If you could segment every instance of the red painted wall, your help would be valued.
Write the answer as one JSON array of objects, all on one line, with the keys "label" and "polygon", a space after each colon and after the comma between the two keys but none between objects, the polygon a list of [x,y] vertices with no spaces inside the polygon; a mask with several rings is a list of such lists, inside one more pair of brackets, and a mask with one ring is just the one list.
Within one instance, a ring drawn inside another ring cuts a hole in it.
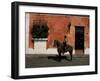
[{"label": "red painted wall", "polygon": [[[33,48],[34,46],[34,42],[32,42],[32,38],[31,33],[30,33],[35,19],[36,20],[41,19],[42,21],[46,21],[49,28],[49,29],[48,33],[49,32],[47,44],[47,48],[51,48],[53,47],[52,44],[54,39],[56,39],[62,41],[63,41],[64,37],[64,35],[67,35],[68,37],[68,43],[74,47],[75,47],[75,26],[84,26],[85,33],[84,34],[85,38],[84,42],[85,46],[85,48],[89,48],[89,17],[83,16],[75,16],[61,15],[47,14],[43,14],[37,15],[39,14],[30,13],[29,28],[29,48]],[[69,22],[71,22],[70,33],[67,32]]]}]

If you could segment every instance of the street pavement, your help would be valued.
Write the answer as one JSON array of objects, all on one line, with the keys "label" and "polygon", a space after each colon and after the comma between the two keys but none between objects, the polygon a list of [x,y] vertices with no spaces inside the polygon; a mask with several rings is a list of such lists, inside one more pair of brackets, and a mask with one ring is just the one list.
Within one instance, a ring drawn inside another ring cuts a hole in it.
[{"label": "street pavement", "polygon": [[60,58],[55,54],[56,55],[48,54],[49,55],[43,54],[25,54],[25,67],[28,68],[32,68],[47,67],[53,67],[68,66],[78,66],[89,65],[89,55],[83,55],[77,56],[77,54],[75,55],[73,55],[72,60],[71,62],[70,57],[69,55],[64,55]]}]

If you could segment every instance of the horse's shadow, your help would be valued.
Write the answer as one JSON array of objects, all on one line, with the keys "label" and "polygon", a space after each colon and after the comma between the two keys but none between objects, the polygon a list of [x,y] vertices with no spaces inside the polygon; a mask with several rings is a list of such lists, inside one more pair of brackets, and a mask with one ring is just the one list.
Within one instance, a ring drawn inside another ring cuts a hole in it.
[{"label": "horse's shadow", "polygon": [[48,59],[50,59],[54,60],[58,62],[61,62],[63,60],[71,61],[71,59],[70,59],[66,56],[61,56],[55,55],[57,56],[48,56]]}]

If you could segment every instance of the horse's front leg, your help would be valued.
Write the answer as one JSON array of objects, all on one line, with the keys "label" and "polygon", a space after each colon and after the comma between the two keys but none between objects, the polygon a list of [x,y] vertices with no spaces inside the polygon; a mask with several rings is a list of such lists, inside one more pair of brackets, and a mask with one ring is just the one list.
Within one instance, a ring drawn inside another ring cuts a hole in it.
[{"label": "horse's front leg", "polygon": [[61,53],[64,55],[64,52]]},{"label": "horse's front leg", "polygon": [[62,53],[64,56],[65,50],[62,49]]},{"label": "horse's front leg", "polygon": [[61,52],[58,48],[57,50],[58,52],[58,56],[61,57]]},{"label": "horse's front leg", "polygon": [[70,58],[71,56],[70,60],[72,61],[72,51],[68,52],[70,53]]},{"label": "horse's front leg", "polygon": [[59,52],[59,57],[61,57],[61,52]]}]

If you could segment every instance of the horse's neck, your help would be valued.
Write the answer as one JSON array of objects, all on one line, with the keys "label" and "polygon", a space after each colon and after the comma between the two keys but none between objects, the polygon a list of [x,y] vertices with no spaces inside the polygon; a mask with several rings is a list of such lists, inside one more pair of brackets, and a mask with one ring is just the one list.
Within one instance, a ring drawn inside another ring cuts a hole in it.
[{"label": "horse's neck", "polygon": [[59,45],[59,41],[57,41],[57,48]]},{"label": "horse's neck", "polygon": [[60,41],[59,41],[57,41],[57,45],[58,47],[63,45],[62,44]]}]

